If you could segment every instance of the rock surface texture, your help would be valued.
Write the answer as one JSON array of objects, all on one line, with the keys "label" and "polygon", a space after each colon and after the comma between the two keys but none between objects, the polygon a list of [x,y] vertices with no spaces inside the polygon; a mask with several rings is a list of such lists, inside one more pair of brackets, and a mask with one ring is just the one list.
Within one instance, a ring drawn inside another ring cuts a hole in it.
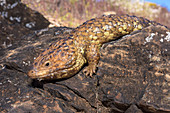
[{"label": "rock surface texture", "polygon": [[[41,51],[55,41],[59,40],[71,32],[71,28],[62,27],[58,28],[50,28],[34,26],[38,29],[33,29],[27,28],[23,22],[11,22],[8,18],[0,17],[0,26],[2,26],[0,32],[0,107],[0,112],[19,113],[27,112],[32,113],[56,113],[61,112],[70,113],[79,112],[96,113],[94,112],[103,113],[166,113],[170,112],[170,73],[169,69],[170,59],[170,30],[162,26],[150,26],[142,30],[123,37],[121,39],[105,44],[101,49],[101,56],[98,67],[97,73],[92,77],[87,77],[82,73],[82,69],[78,74],[68,79],[55,81],[42,81],[32,80],[23,73],[29,71],[32,65],[34,58],[38,56]],[[35,20],[41,23],[49,23],[42,16],[39,18],[35,18]],[[35,11],[31,11],[26,13],[32,13]],[[42,21],[36,20],[36,19],[40,19]]]}]

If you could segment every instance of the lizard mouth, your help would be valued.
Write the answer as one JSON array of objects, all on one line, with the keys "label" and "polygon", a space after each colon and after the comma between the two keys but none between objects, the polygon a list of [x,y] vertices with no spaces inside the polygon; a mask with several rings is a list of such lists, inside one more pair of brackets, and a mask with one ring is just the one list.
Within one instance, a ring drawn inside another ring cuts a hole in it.
[{"label": "lizard mouth", "polygon": [[33,79],[36,79],[43,80],[43,78],[47,77],[49,75],[46,70],[40,71],[35,70],[37,69],[33,69],[28,72],[28,76]]},{"label": "lizard mouth", "polygon": [[66,78],[68,73],[67,72],[68,70],[67,69],[63,69],[62,67],[62,69],[58,69],[58,71],[56,71],[56,68],[54,73],[52,69],[43,69],[38,71],[38,70],[34,68],[35,69],[30,70],[27,75],[30,77],[30,78],[40,80],[38,81],[45,80],[51,80],[55,78],[56,79],[61,79]]}]

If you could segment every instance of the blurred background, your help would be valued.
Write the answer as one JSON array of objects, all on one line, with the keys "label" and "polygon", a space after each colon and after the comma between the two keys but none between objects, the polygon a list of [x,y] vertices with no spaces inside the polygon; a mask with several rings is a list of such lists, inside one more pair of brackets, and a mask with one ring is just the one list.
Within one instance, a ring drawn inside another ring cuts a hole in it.
[{"label": "blurred background", "polygon": [[54,26],[62,26],[75,27],[81,24],[87,20],[96,17],[100,16],[104,14],[106,15],[109,14],[126,14],[140,16],[145,17],[151,20],[156,21],[160,23],[169,27],[170,27],[170,0],[20,0],[24,3],[29,7],[39,12],[45,16]]}]

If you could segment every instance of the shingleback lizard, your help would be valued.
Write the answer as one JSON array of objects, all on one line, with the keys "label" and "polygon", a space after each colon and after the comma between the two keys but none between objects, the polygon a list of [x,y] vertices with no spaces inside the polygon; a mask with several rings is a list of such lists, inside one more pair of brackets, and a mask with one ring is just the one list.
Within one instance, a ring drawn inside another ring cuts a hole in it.
[{"label": "shingleback lizard", "polygon": [[66,78],[70,77],[74,75],[78,72],[79,72],[83,65],[86,63],[88,64],[83,71],[84,71],[86,75],[90,75],[92,77],[93,73],[95,73],[97,65],[99,61],[100,55],[100,48],[103,44],[111,41],[117,39],[122,36],[130,33],[137,30],[140,30],[148,26],[153,25],[158,25],[158,23],[149,20],[142,17],[131,16],[127,15],[107,15],[109,16],[104,16],[97,18],[92,19],[87,21],[78,27],[74,29],[72,33],[68,36],[63,39],[60,40],[53,44],[38,56],[35,60],[33,65],[33,69],[32,69],[28,72],[28,76],[34,79],[43,80],[50,80]]}]

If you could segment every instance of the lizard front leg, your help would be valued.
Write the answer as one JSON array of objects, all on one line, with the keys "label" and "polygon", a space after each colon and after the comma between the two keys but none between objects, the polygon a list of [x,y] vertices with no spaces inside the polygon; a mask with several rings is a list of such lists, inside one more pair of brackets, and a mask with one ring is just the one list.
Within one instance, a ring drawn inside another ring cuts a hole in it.
[{"label": "lizard front leg", "polygon": [[96,72],[96,68],[100,58],[100,51],[99,53],[101,45],[97,45],[93,44],[91,45],[88,47],[87,47],[85,56],[87,60],[88,64],[87,68],[86,66],[85,69],[82,71],[87,75],[85,76],[90,75],[91,78],[94,72],[95,73]]}]

